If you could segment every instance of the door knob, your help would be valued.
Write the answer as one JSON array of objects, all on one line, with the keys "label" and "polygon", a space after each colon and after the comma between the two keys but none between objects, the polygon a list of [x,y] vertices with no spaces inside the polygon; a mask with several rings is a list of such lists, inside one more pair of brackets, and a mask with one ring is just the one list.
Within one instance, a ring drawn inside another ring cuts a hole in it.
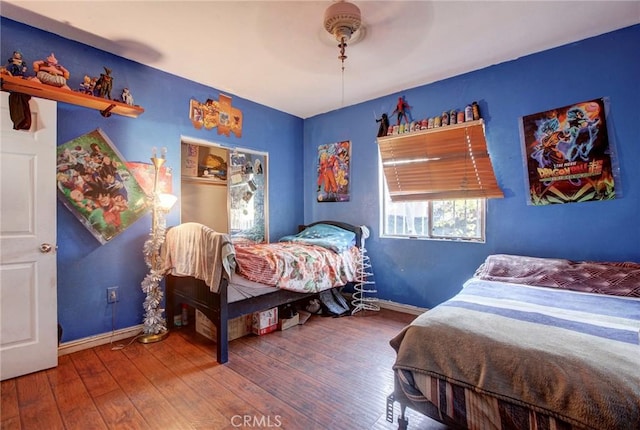
[{"label": "door knob", "polygon": [[[42,243],[39,248],[41,253],[50,253],[54,248],[51,244],[46,243]],[[57,246],[55,247],[57,250]]]}]

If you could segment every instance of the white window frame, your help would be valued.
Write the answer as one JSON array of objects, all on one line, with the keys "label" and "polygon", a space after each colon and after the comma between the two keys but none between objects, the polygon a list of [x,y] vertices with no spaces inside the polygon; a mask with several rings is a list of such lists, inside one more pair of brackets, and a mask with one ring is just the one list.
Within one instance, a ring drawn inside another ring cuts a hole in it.
[{"label": "white window frame", "polygon": [[412,202],[406,202],[405,204],[423,203],[427,204],[428,215],[427,234],[418,234],[414,232],[409,232],[405,234],[401,234],[387,233],[387,221],[386,217],[387,213],[387,204],[390,200],[388,193],[381,162],[379,162],[380,218],[380,237],[385,238],[408,239],[427,240],[450,241],[459,242],[482,243],[486,243],[486,199],[476,199],[480,202],[479,215],[479,237],[439,236],[433,234],[434,209],[432,201]]}]

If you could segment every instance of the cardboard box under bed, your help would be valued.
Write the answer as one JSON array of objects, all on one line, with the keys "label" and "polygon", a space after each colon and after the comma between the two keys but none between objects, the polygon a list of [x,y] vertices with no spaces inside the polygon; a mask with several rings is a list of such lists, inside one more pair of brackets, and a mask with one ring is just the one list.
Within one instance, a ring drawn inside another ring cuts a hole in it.
[{"label": "cardboard box under bed", "polygon": [[[234,340],[249,334],[252,332],[252,315],[246,315],[228,320],[228,341]],[[196,332],[214,341],[216,341],[217,330],[215,325],[206,317],[204,313],[196,309],[195,315],[196,327]]]}]

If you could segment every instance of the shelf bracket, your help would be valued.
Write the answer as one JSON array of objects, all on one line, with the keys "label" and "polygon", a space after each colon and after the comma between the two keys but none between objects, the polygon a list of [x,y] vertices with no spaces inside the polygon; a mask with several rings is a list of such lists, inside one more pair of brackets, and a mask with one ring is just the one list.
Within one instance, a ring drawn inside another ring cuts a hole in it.
[{"label": "shelf bracket", "polygon": [[111,116],[111,110],[115,108],[116,106],[115,104],[111,104],[110,106],[105,109],[100,111],[100,112],[103,117],[107,118]]}]

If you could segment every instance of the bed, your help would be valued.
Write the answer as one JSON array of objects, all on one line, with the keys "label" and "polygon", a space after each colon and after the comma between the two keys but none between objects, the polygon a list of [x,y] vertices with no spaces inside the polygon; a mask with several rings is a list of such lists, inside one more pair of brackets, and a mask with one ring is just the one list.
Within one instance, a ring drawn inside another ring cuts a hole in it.
[{"label": "bed", "polygon": [[419,316],[389,342],[397,353],[394,367],[394,390],[387,400],[387,420],[392,422],[394,402],[400,402],[399,429],[407,429],[406,407],[411,408],[453,428],[472,429],[639,429],[640,423],[640,264],[630,263],[586,262],[499,254],[489,256],[457,295]]},{"label": "bed", "polygon": [[[166,278],[166,312],[168,329],[173,328],[173,317],[181,304],[186,304],[202,312],[216,328],[216,360],[221,364],[228,361],[228,324],[231,319],[305,299],[321,292],[344,286],[356,280],[364,227],[337,221],[322,221],[298,227],[298,234],[283,237],[277,242],[269,244],[253,244],[241,239],[234,241],[229,235],[216,232],[200,224],[186,223],[169,229],[162,253]],[[276,275],[271,272],[274,266],[278,269]]]}]

